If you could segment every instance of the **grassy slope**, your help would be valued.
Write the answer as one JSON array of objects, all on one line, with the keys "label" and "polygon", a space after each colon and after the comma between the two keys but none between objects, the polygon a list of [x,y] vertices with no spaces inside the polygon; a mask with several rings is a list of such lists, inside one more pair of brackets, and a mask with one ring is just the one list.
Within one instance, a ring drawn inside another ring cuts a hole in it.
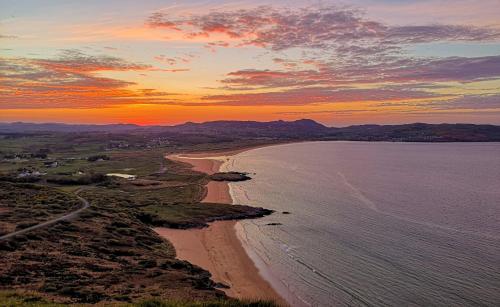
[{"label": "grassy slope", "polygon": [[[134,303],[101,303],[97,305],[101,306],[124,307],[271,307],[276,306],[274,303],[265,301],[237,300],[229,299],[207,300],[203,301],[185,300],[172,300],[150,299]],[[65,304],[50,302],[43,298],[43,296],[34,292],[0,291],[0,301],[4,306],[15,307],[57,307],[68,306]],[[90,306],[87,304],[72,304],[72,306],[79,307]]]},{"label": "grassy slope", "polygon": [[[78,171],[100,173],[116,172],[138,175],[139,179],[134,182],[118,179],[111,179],[98,185],[83,186],[48,184],[42,180],[36,185],[17,184],[1,182],[2,188],[0,207],[9,207],[9,230],[34,221],[32,217],[39,215],[41,220],[76,206],[73,191],[83,188],[81,194],[92,206],[71,222],[64,222],[0,243],[0,256],[6,264],[0,268],[0,290],[17,290],[37,291],[50,301],[90,303],[101,302],[135,302],[150,298],[169,300],[210,301],[225,297],[221,291],[214,289],[209,273],[184,261],[176,260],[174,248],[150,229],[151,225],[165,225],[175,227],[200,227],[210,220],[224,218],[234,214],[241,218],[253,208],[216,204],[200,204],[208,178],[203,174],[193,172],[184,164],[163,159],[164,152],[179,150],[175,148],[161,148],[149,150],[138,150],[102,151],[102,140],[91,138],[87,141],[79,139],[70,146],[66,136],[51,135],[16,139],[0,139],[0,148],[5,152],[34,152],[41,148],[52,148],[48,158],[62,161],[61,166],[56,168],[43,168],[43,161],[35,159],[18,162],[6,161],[0,162],[0,171],[11,172],[20,167],[29,167],[60,176],[67,176]],[[86,156],[103,153],[111,157],[110,161],[90,162],[86,160]],[[197,151],[215,147],[211,144],[205,146],[197,144]],[[231,301],[217,302],[214,306],[237,303]],[[201,303],[189,303],[194,306],[203,306]]]},{"label": "grassy slope", "polygon": [[223,296],[221,292],[214,289],[209,273],[184,261],[179,261],[174,258],[175,252],[170,244],[163,240],[146,225],[136,219],[136,211],[121,205],[129,200],[125,198],[110,197],[90,190],[81,193],[93,205],[72,222],[63,222],[0,242],[0,256],[5,264],[0,267],[0,289],[24,289],[42,292],[52,299],[63,302],[84,302],[93,303],[105,300],[114,301],[135,301],[146,297],[213,299]]},{"label": "grassy slope", "polygon": [[74,195],[67,193],[53,190],[47,187],[29,184],[20,184],[0,182],[0,235],[8,233],[34,225],[75,209],[82,205]]}]

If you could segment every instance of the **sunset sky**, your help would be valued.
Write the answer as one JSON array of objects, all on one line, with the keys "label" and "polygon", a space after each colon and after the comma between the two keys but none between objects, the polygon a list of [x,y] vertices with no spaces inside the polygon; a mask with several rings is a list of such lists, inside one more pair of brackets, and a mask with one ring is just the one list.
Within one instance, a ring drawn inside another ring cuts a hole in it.
[{"label": "sunset sky", "polygon": [[0,0],[0,121],[95,123],[175,124],[187,121],[232,120],[266,120],[310,118],[331,126],[371,123],[448,122],[460,122],[500,124],[500,0],[362,0],[340,1],[101,1],[50,1]]}]

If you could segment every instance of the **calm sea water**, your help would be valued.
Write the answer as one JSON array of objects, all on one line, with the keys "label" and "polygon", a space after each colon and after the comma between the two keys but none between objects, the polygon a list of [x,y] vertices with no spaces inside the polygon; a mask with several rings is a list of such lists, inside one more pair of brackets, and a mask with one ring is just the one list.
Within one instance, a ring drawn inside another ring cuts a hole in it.
[{"label": "calm sea water", "polygon": [[[256,149],[232,157],[222,168],[255,173],[251,181],[230,184],[235,202],[274,209],[279,212],[265,218],[241,222],[245,239],[258,257],[269,265],[274,276],[302,301],[314,306],[360,305],[393,306],[500,306],[500,143],[461,143],[439,144],[407,143],[321,142],[282,145]],[[282,223],[273,226],[268,223]],[[281,211],[291,211],[288,215]]]}]

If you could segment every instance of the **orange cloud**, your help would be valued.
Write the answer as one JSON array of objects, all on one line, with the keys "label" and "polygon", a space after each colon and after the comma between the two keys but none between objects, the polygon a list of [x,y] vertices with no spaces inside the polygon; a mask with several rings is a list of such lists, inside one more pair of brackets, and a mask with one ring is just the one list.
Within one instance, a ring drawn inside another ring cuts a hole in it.
[{"label": "orange cloud", "polygon": [[147,23],[151,28],[162,28],[170,32],[183,33],[186,39],[206,38],[223,34],[227,39],[239,40],[239,46],[258,46],[277,51],[293,48],[309,48],[320,49],[329,48],[332,52],[347,45],[351,47],[351,51],[356,49],[362,53],[390,53],[401,50],[401,45],[442,41],[490,41],[500,39],[500,30],[496,28],[440,24],[404,26],[391,26],[368,18],[355,9],[332,6],[310,7],[298,9],[280,9],[268,6],[256,7],[258,8],[227,11],[213,11],[203,14],[191,14],[187,16],[172,16],[166,13],[158,12],[154,13],[148,18]]},{"label": "orange cloud", "polygon": [[91,107],[140,102],[145,98],[153,102],[162,102],[173,101],[170,93],[160,92],[151,89],[135,90],[130,87],[136,83],[98,76],[97,72],[108,71],[134,71],[153,70],[157,69],[147,65],[128,62],[122,59],[108,56],[90,56],[76,50],[66,50],[57,59],[0,58],[0,77],[2,81],[0,85],[0,108],[21,108],[72,107]]}]

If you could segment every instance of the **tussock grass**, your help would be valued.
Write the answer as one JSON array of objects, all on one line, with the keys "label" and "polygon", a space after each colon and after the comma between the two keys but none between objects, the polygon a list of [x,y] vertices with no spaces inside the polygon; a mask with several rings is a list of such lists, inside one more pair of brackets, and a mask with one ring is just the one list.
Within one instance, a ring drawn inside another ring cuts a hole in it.
[{"label": "tussock grass", "polygon": [[51,302],[43,297],[37,292],[23,291],[0,291],[0,306],[11,307],[60,307],[67,306],[84,307],[89,306],[112,307],[277,307],[278,305],[270,301],[248,300],[239,300],[233,299],[206,301],[182,301],[172,300],[172,301],[156,299],[145,300],[137,303],[116,303],[110,302],[104,303],[99,303],[95,305],[83,304],[68,304]]},{"label": "tussock grass", "polygon": [[251,300],[244,300],[229,299],[225,300],[205,301],[173,301],[151,300],[147,300],[133,305],[131,306],[138,307],[277,307],[278,305],[273,302],[269,301]]},{"label": "tussock grass", "polygon": [[24,291],[20,292],[12,291],[0,291],[0,306],[13,307],[56,307],[67,306],[67,305],[56,303],[52,303],[45,300],[38,294],[35,292]]}]

